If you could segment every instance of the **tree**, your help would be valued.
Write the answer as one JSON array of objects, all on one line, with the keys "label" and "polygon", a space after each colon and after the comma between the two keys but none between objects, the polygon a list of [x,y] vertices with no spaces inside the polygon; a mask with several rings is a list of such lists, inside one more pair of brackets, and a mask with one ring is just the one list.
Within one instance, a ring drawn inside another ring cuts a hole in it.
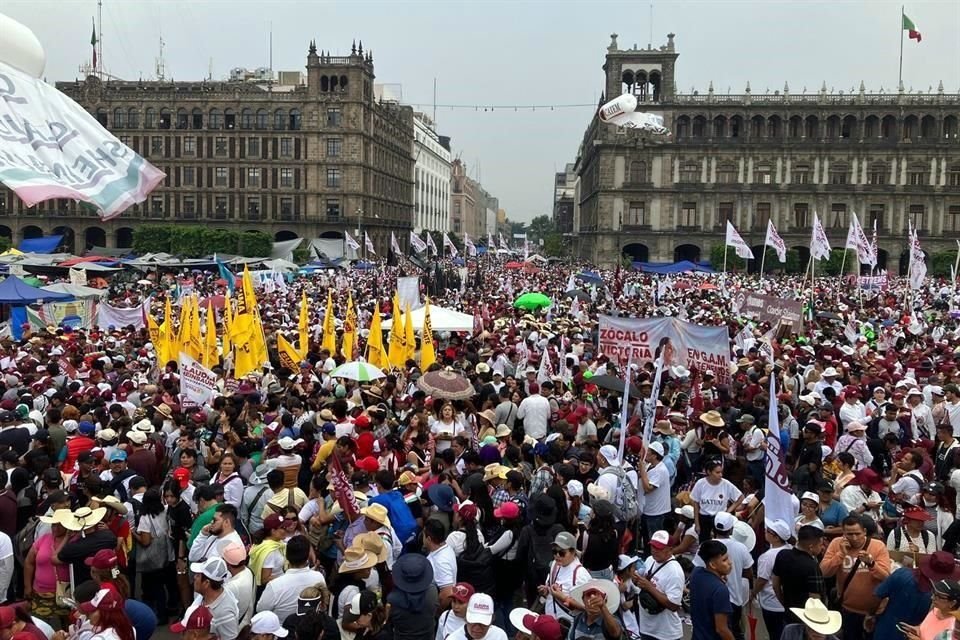
[{"label": "tree", "polygon": [[168,253],[190,258],[197,258],[217,253],[250,257],[269,257],[273,244],[272,236],[262,232],[241,232],[213,229],[202,226],[168,225],[147,225],[136,228],[133,235],[133,249],[136,254],[155,253]]},{"label": "tree", "polygon": [[715,271],[720,272],[724,270],[724,253],[726,250],[726,272],[732,272],[745,270],[746,265],[746,261],[738,256],[733,248],[721,243],[713,246],[710,250],[710,258],[711,266]]},{"label": "tree", "polygon": [[957,252],[953,251],[945,251],[935,253],[927,259],[928,275],[939,277],[950,277],[952,268],[954,267],[957,256]]},{"label": "tree", "polygon": [[860,265],[857,259],[856,251],[848,249],[832,249],[829,258],[820,262],[816,267],[816,273],[833,276],[837,275],[841,275],[841,266],[843,269],[843,274],[847,274],[851,273],[858,274]]},{"label": "tree", "polygon": [[543,239],[555,231],[555,226],[552,219],[546,215],[541,215],[533,218],[527,230],[528,240],[532,241],[536,244],[538,240]]},{"label": "tree", "polygon": [[[510,221],[510,232],[511,236],[517,234],[522,234],[526,232],[527,228],[525,223],[521,222]],[[508,242],[511,238],[507,238]]]},{"label": "tree", "polygon": [[566,244],[562,235],[557,233],[552,233],[544,239],[543,252],[548,256],[552,256],[557,257],[565,255],[567,252]]}]

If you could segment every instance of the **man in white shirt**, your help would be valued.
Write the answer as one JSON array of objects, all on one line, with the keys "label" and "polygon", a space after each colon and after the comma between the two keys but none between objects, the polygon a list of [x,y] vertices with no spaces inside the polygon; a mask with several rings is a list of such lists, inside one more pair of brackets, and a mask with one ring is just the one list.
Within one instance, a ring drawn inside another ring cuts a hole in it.
[{"label": "man in white shirt", "polygon": [[922,488],[925,484],[925,480],[919,469],[923,461],[922,455],[914,451],[908,451],[898,463],[894,464],[889,482],[891,493],[896,494],[896,498],[914,505],[918,504],[922,492]]},{"label": "man in white shirt", "polygon": [[526,435],[539,441],[546,437],[551,410],[548,398],[550,392],[546,390],[541,391],[540,387],[535,383],[530,383],[530,395],[522,400],[518,409],[517,418],[523,420],[523,424]]},{"label": "man in white shirt", "polygon": [[215,508],[213,520],[207,525],[203,527],[191,546],[189,552],[189,559],[191,563],[201,562],[220,557],[222,550],[229,544],[234,542],[242,544],[242,539],[235,529],[238,513],[234,505],[222,504]]},{"label": "man in white shirt", "polygon": [[753,414],[744,414],[737,421],[745,431],[741,441],[744,448],[748,471],[753,479],[755,488],[764,486],[764,471],[766,440],[766,434],[755,422]]},{"label": "man in white shirt", "polygon": [[669,534],[664,530],[659,530],[652,534],[650,541],[651,554],[642,565],[637,568],[636,586],[651,595],[661,610],[656,613],[650,613],[642,605],[638,607],[637,622],[641,637],[651,637],[660,640],[678,640],[683,637],[683,630],[679,612],[685,584],[685,576],[681,565],[673,556]]},{"label": "man in white shirt", "polygon": [[930,440],[934,438],[935,434],[935,426],[933,422],[932,413],[929,407],[923,403],[923,395],[920,389],[914,388],[908,391],[907,396],[907,403],[911,409],[912,419],[913,436],[914,440]]},{"label": "man in white shirt", "polygon": [[662,529],[664,516],[670,512],[671,502],[669,471],[663,461],[665,454],[662,442],[654,442],[649,445],[646,454],[646,465],[638,464],[640,484],[645,497],[642,512],[642,524],[647,537]]},{"label": "man in white shirt", "polygon": [[310,550],[310,544],[306,537],[298,535],[288,540],[286,548],[286,557],[289,566],[283,575],[270,581],[265,588],[257,604],[257,612],[266,611],[273,611],[282,620],[296,613],[298,609],[298,599],[302,590],[307,587],[319,584],[326,586],[323,573],[310,569],[308,565]]},{"label": "man in white shirt", "polygon": [[821,380],[816,383],[815,382],[814,391],[822,396],[824,388],[832,387],[838,395],[842,392],[843,386],[837,381],[838,373],[834,367],[827,367],[821,375]]},{"label": "man in white shirt", "polygon": [[[749,550],[740,542],[730,537],[737,521],[736,517],[727,512],[721,512],[716,515],[714,523],[716,538],[726,546],[728,551],[728,557],[731,563],[731,570],[727,577],[727,585],[729,590],[730,600],[733,610],[729,617],[731,630],[737,640],[743,640],[742,619],[742,609],[749,601],[749,581],[753,576],[753,569],[754,561]],[[705,566],[699,556],[694,559],[694,566]]]},{"label": "man in white shirt", "polygon": [[791,547],[787,542],[792,536],[792,527],[783,520],[766,520],[765,538],[771,547],[757,559],[757,576],[752,595],[756,597],[759,603],[766,628],[770,638],[780,637],[784,624],[785,608],[776,595],[773,588],[772,572],[778,554]]},{"label": "man in white shirt", "polygon": [[492,625],[494,613],[494,604],[491,596],[484,593],[476,593],[471,596],[467,605],[466,616],[466,624],[458,630],[449,636],[449,640],[507,640],[507,635],[501,628]]},{"label": "man in white shirt", "polygon": [[844,401],[839,411],[840,426],[845,427],[848,423],[853,422],[865,423],[867,417],[866,408],[860,400],[860,394],[858,388],[849,384],[844,390]]},{"label": "man in white shirt", "polygon": [[947,417],[953,430],[954,437],[960,437],[960,388],[954,384],[948,384],[943,387],[945,395],[945,409]]},{"label": "man in white shirt", "polygon": [[247,553],[243,544],[231,543],[221,550],[221,557],[226,563],[231,577],[224,583],[224,588],[235,596],[237,601],[239,613],[238,625],[241,629],[249,624],[254,612],[256,593],[253,574],[247,566]]},{"label": "man in white shirt", "polygon": [[448,607],[451,598],[453,587],[457,581],[457,560],[456,555],[452,548],[446,544],[445,539],[446,533],[444,525],[437,519],[427,519],[424,524],[423,534],[424,542],[424,547],[428,552],[427,558],[433,569],[434,581],[438,591],[438,606],[442,610]]}]

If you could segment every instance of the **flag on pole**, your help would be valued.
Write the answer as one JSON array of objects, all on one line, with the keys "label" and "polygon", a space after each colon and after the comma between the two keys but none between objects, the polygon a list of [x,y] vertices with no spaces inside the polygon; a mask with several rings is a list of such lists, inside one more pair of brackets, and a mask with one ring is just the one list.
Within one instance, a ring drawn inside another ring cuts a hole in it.
[{"label": "flag on pole", "polygon": [[455,258],[458,254],[458,250],[445,232],[443,235],[443,243],[444,249],[449,248],[451,252],[451,256]]},{"label": "flag on pole", "polygon": [[422,372],[426,372],[429,366],[436,362],[435,348],[433,341],[432,321],[430,315],[430,302],[428,296],[425,303],[424,318],[421,337],[420,368]]},{"label": "flag on pole", "polygon": [[768,219],[768,222],[765,241],[765,245],[774,248],[779,261],[782,263],[786,262],[787,253],[787,249],[784,241],[777,231],[771,219]]},{"label": "flag on pole", "polygon": [[854,212],[850,219],[850,223],[845,244],[845,249],[852,249],[856,251],[859,264],[875,265],[875,256],[872,256],[872,246],[865,234],[856,214]]},{"label": "flag on pole", "polygon": [[752,251],[732,224],[728,219],[726,227],[726,245],[734,248],[737,256],[744,259],[753,260],[754,256]]},{"label": "flag on pole", "polygon": [[902,14],[902,29],[908,32],[909,39],[915,39],[919,44],[922,40],[922,34],[916,27],[912,20],[904,14]]},{"label": "flag on pole", "polygon": [[426,238],[427,238],[426,242],[428,246],[431,250],[433,255],[436,256],[440,253],[439,252],[432,235],[428,230],[426,233]]},{"label": "flag on pole", "polygon": [[220,277],[225,280],[229,295],[234,295],[235,291],[236,278],[235,274],[230,271],[223,261],[218,258],[215,253],[215,262],[217,266]]},{"label": "flag on pole", "polygon": [[302,291],[301,302],[298,321],[298,335],[299,341],[298,346],[300,351],[304,356],[308,353],[309,337],[309,318],[307,297],[305,291]]},{"label": "flag on pole", "polygon": [[[90,43],[92,47],[92,65],[94,70],[96,70],[98,62],[97,51],[97,46],[98,42],[95,19],[92,17],[92,34]],[[905,22],[908,19],[904,18]]]},{"label": "flag on pole", "polygon": [[912,289],[916,290],[921,288],[927,273],[927,268],[925,262],[925,255],[920,246],[916,229],[912,228],[912,222],[908,220],[909,239],[910,243],[909,269],[908,270],[910,285]]},{"label": "flag on pole", "polygon": [[[627,437],[628,411],[632,369],[632,358],[629,358],[627,364],[624,391],[622,401],[620,421],[619,427],[620,433],[618,448],[618,459],[624,460],[625,442]],[[648,446],[651,441],[645,437],[644,446]],[[651,422],[651,430],[652,428],[652,420]]]},{"label": "flag on pole", "polygon": [[360,245],[345,229],[344,233],[345,239],[345,243],[348,248],[354,251],[358,251],[360,249]]},{"label": "flag on pole", "polygon": [[367,250],[370,254],[375,256],[377,255],[374,246],[373,242],[368,233],[364,231],[365,241],[365,245]]},{"label": "flag on pole", "polygon": [[470,239],[468,234],[464,231],[464,243],[465,253],[469,256],[477,256],[477,251],[475,245]]},{"label": "flag on pole", "polygon": [[212,303],[208,303],[205,321],[205,332],[203,344],[203,365],[209,369],[211,369],[219,363],[219,355],[217,342],[215,314]]},{"label": "flag on pole", "polygon": [[391,247],[397,259],[402,255],[402,251],[396,237],[394,232],[391,230]]},{"label": "flag on pole", "polygon": [[499,239],[500,248],[504,250],[509,250],[509,247],[507,243],[502,234],[503,233],[498,233]]},{"label": "flag on pole", "polygon": [[810,248],[810,255],[813,260],[820,260],[829,257],[831,249],[827,236],[816,212],[815,211]]},{"label": "flag on pole", "polygon": [[388,355],[383,345],[383,337],[382,333],[379,301],[377,301],[373,313],[369,329],[370,333],[367,342],[366,361],[372,365],[382,369],[389,368],[389,362]]},{"label": "flag on pole", "polygon": [[332,294],[331,290],[328,290],[328,296],[323,323],[322,348],[328,350],[331,355],[336,354],[336,332]]},{"label": "flag on pole", "polygon": [[357,332],[357,317],[352,298],[352,291],[348,295],[347,310],[343,327],[343,334],[341,348],[343,354],[347,361],[353,361],[356,346]]},{"label": "flag on pole", "polygon": [[488,232],[487,245],[487,249],[490,251],[494,251],[496,248],[492,233]]},{"label": "flag on pole", "polygon": [[876,217],[873,222],[873,230],[871,246],[872,259],[871,268],[874,269],[876,268],[878,261],[878,250],[877,227],[877,222]]},{"label": "flag on pole", "polygon": [[764,494],[765,518],[768,522],[778,520],[788,523],[794,522],[798,513],[793,501],[793,493],[791,489],[791,485],[784,462],[780,437],[778,407],[776,391],[776,376],[770,376],[770,386],[767,442],[765,472],[765,487]]},{"label": "flag on pole", "polygon": [[542,355],[538,371],[537,378],[538,383],[542,383],[551,379],[554,373],[549,353],[549,349],[545,348]]},{"label": "flag on pole", "polygon": [[417,234],[410,230],[410,244],[413,248],[416,253],[421,253],[427,250],[427,245]]}]

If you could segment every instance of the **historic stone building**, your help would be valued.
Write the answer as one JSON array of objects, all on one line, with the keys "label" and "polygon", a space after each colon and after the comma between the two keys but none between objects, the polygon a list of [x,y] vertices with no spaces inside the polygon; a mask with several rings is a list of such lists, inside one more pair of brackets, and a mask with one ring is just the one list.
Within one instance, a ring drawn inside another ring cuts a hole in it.
[{"label": "historic stone building", "polygon": [[49,201],[29,209],[9,191],[0,187],[0,234],[14,239],[64,232],[69,247],[78,252],[89,246],[131,247],[133,228],[141,224],[182,222],[235,230],[262,230],[281,240],[297,237],[334,239],[359,227],[370,234],[379,252],[385,255],[391,230],[406,247],[412,220],[414,198],[413,109],[375,100],[373,55],[359,44],[346,56],[330,56],[310,44],[305,75],[281,73],[281,82],[240,79],[229,81],[104,81],[92,76],[83,81],[57,83],[57,88],[82,105],[121,140],[165,172],[168,178],[143,202],[111,221],[101,224],[95,213],[69,200]]},{"label": "historic stone building", "polygon": [[855,211],[868,235],[877,223],[880,267],[904,271],[908,219],[919,232],[925,251],[956,249],[955,238],[960,237],[960,95],[945,93],[942,85],[932,92],[869,93],[862,85],[853,91],[793,94],[788,85],[774,92],[752,93],[749,84],[741,95],[718,94],[713,87],[691,94],[677,93],[675,75],[678,54],[672,33],[661,48],[620,49],[614,33],[606,55],[604,96],[613,97],[629,91],[638,97],[638,110],[661,113],[672,134],[663,137],[607,125],[594,116],[583,138],[577,163],[578,183],[574,215],[574,246],[585,258],[609,265],[620,252],[638,261],[708,260],[711,246],[724,242],[725,220],[731,220],[759,257],[770,218],[790,248],[797,248],[806,262],[814,212],[819,214],[834,249],[843,247],[850,217]]}]

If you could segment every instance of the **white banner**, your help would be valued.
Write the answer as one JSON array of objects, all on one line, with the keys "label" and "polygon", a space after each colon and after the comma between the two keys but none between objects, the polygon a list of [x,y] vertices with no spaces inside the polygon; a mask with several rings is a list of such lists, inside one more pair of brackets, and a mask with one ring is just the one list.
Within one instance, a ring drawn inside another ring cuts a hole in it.
[{"label": "white banner", "polygon": [[69,268],[69,278],[70,284],[74,285],[78,285],[87,286],[87,281],[86,272],[81,269]]},{"label": "white banner", "polygon": [[792,491],[787,469],[784,463],[780,437],[777,395],[776,394],[776,376],[770,375],[770,398],[768,420],[767,447],[765,457],[765,486],[763,502],[765,509],[765,521],[781,520],[792,527],[798,513],[799,504],[794,502],[795,498]]},{"label": "white banner", "polygon": [[765,245],[774,248],[781,263],[786,262],[787,249],[784,241],[777,231],[771,219],[768,219],[768,224],[765,241]]},{"label": "white banner", "polygon": [[427,249],[427,245],[417,234],[410,230],[410,243],[414,250],[418,253],[423,253]]},{"label": "white banner", "polygon": [[752,260],[754,256],[751,249],[742,238],[739,233],[728,219],[726,229],[726,237],[725,244],[734,248],[737,256],[743,259]]},{"label": "white banner", "polygon": [[180,352],[179,357],[181,395],[186,404],[191,404],[197,406],[204,406],[212,402],[216,389],[216,374],[203,366],[186,353]]},{"label": "white banner", "polygon": [[730,355],[730,342],[726,327],[710,327],[697,325],[671,317],[641,319],[616,317],[601,315],[599,319],[598,350],[622,367],[629,361],[642,367],[647,363],[656,360],[658,348],[664,359],[664,368],[681,364],[690,370],[697,369],[702,373],[708,370],[712,371],[718,384],[730,383],[729,361]]},{"label": "white banner", "polygon": [[420,308],[419,283],[419,277],[397,277],[397,289],[400,306],[402,310],[406,310],[409,306],[410,310]]},{"label": "white banner", "polygon": [[344,238],[347,248],[356,251],[360,249],[360,244],[350,235],[348,231],[344,231]]},{"label": "white banner", "polygon": [[97,325],[102,329],[106,329],[110,327],[120,328],[131,326],[135,329],[146,327],[145,316],[150,307],[150,300],[146,299],[142,305],[131,308],[122,308],[112,306],[104,302],[98,305],[97,312]]},{"label": "white banner", "polygon": [[391,230],[391,248],[395,255],[396,259],[399,259],[403,254],[394,232]]},{"label": "white banner", "polygon": [[829,258],[831,249],[827,236],[816,212],[814,214],[814,221],[811,238],[810,251],[811,258],[815,260],[820,260],[825,258]]},{"label": "white banner", "polygon": [[376,256],[376,253],[373,242],[368,233],[364,232],[365,241],[365,245],[367,250],[371,255]]}]

